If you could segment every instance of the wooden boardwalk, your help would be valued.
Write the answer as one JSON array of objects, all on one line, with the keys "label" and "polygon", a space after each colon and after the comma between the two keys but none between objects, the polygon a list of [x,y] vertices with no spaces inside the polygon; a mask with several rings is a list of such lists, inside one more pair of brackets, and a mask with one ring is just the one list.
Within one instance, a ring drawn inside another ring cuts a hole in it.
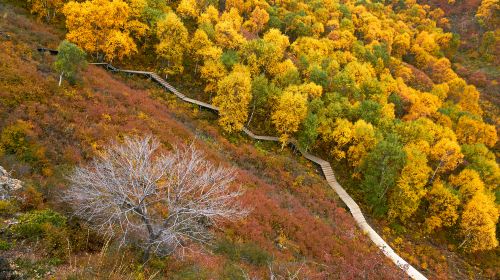
[{"label": "wooden boardwalk", "polygon": [[[328,183],[335,191],[344,203],[346,204],[354,219],[360,228],[383,253],[389,258],[410,277],[417,280],[423,280],[427,278],[398,255],[394,251],[376,232],[367,222],[359,206],[337,181],[332,168],[329,162],[311,154],[299,148],[295,139],[291,139],[288,143],[296,147],[305,158],[319,165]],[[175,95],[184,101],[208,109],[218,112],[218,108],[212,105],[196,100],[187,97],[172,86],[158,75],[152,72],[129,70],[121,70],[107,63],[91,63],[91,64],[104,66],[107,69],[114,72],[122,72],[132,74],[144,75],[150,78]],[[257,135],[244,126],[243,130],[249,137],[257,140],[278,142],[280,138],[272,136],[265,136]]]}]

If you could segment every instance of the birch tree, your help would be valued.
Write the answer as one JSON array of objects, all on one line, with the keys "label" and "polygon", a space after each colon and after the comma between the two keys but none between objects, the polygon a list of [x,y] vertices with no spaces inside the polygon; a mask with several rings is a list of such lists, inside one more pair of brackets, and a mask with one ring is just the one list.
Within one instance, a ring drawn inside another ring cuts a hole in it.
[{"label": "birch tree", "polygon": [[82,69],[86,67],[86,56],[85,52],[75,45],[64,39],[60,44],[58,48],[58,52],[56,60],[54,64],[54,68],[60,73],[59,80],[59,85],[60,87],[64,76],[68,79],[73,80],[78,72]]},{"label": "birch tree", "polygon": [[159,153],[160,142],[151,136],[144,137],[126,137],[123,144],[114,143],[108,147],[89,164],[77,168],[69,177],[71,184],[63,197],[72,207],[77,216],[89,222],[97,230],[119,238],[122,244],[134,242],[144,247],[144,260],[148,259],[151,253],[163,255],[181,252],[191,241],[204,243],[210,239],[208,228],[221,220],[233,220],[243,217],[248,213],[237,203],[237,198],[242,195],[242,191],[233,188],[234,174],[232,169],[214,165],[204,158],[203,154],[192,145],[167,154]]}]

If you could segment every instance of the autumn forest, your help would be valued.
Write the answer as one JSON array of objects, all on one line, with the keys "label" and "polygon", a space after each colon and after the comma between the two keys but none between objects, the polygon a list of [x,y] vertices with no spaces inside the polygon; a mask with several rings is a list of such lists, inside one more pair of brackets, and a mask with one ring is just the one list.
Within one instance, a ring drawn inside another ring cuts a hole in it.
[{"label": "autumn forest", "polygon": [[[385,0],[40,0],[0,1],[0,187],[11,177],[21,180],[22,187],[0,197],[0,278],[18,279],[400,279],[405,274],[384,255],[356,225],[347,208],[324,180],[319,168],[299,155],[304,150],[330,162],[338,181],[361,208],[369,223],[395,252],[429,279],[492,279],[500,277],[500,181],[498,131],[500,124],[500,3],[496,0]],[[93,65],[106,62],[123,69],[154,72],[188,97],[216,106],[219,113],[181,102],[150,79]],[[278,136],[279,143],[251,140],[242,132],[245,127],[260,135]]]}]

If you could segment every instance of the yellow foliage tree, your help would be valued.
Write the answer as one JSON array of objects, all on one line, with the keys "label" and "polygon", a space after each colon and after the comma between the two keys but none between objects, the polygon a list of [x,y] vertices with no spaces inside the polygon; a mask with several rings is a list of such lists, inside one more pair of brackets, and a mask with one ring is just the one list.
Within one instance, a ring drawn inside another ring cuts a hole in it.
[{"label": "yellow foliage tree", "polygon": [[44,18],[46,22],[49,22],[60,12],[66,1],[64,0],[27,0],[30,5],[30,12],[39,16],[39,18]]},{"label": "yellow foliage tree", "polygon": [[476,17],[481,25],[485,27],[498,27],[500,24],[500,4],[498,0],[482,0],[480,5],[477,10]]},{"label": "yellow foliage tree", "polygon": [[483,192],[477,192],[466,205],[461,216],[460,229],[460,234],[464,239],[461,246],[465,246],[466,250],[472,252],[484,250],[489,250],[497,247],[499,243],[496,234],[496,226],[499,216],[499,211],[495,203],[493,195],[490,195]]},{"label": "yellow foliage tree", "polygon": [[441,181],[437,180],[434,183],[431,189],[426,196],[427,200],[429,203],[429,207],[427,211],[427,216],[425,220],[425,230],[430,233],[431,232],[442,227],[449,227],[455,224],[458,218],[458,211],[457,211],[460,201]]},{"label": "yellow foliage tree", "polygon": [[235,65],[232,72],[221,80],[218,84],[217,94],[212,103],[219,108],[219,123],[226,132],[241,131],[248,116],[248,108],[251,98],[251,79],[249,70],[245,66],[239,65]]},{"label": "yellow foliage tree", "polygon": [[334,157],[338,160],[340,160],[346,157],[346,153],[347,145],[351,142],[353,135],[353,124],[349,120],[341,118],[337,118],[333,124],[333,125],[328,122],[320,125],[318,131],[324,141],[332,145],[330,153]]},{"label": "yellow foliage tree", "polygon": [[441,107],[442,103],[440,99],[436,96],[429,93],[424,92],[422,93],[416,93],[409,95],[411,105],[409,109],[408,114],[403,117],[407,120],[414,120],[423,117],[428,117],[436,113],[439,108]]},{"label": "yellow foliage tree", "polygon": [[217,44],[221,47],[227,49],[236,49],[244,43],[245,39],[240,33],[242,22],[243,19],[235,8],[231,8],[230,12],[226,12],[221,16],[221,20],[215,25],[215,36]]},{"label": "yellow foliage tree", "polygon": [[271,43],[278,49],[277,53],[280,54],[280,59],[282,58],[284,53],[289,46],[290,45],[289,38],[285,35],[283,35],[279,29],[271,28],[264,34],[263,39],[266,42]]},{"label": "yellow foliage tree", "polygon": [[480,177],[480,176],[475,170],[469,169],[465,169],[457,175],[453,176],[450,176],[449,181],[454,188],[459,190],[461,197],[464,202],[468,202],[476,193],[485,191],[485,187],[483,182]]},{"label": "yellow foliage tree", "polygon": [[437,162],[432,179],[434,179],[435,175],[439,172],[441,173],[452,170],[462,161],[463,157],[460,147],[456,142],[446,138],[440,140],[431,148],[430,155],[433,160]]},{"label": "yellow foliage tree", "polygon": [[437,84],[433,86],[431,93],[435,95],[442,101],[446,99],[449,91],[449,87],[447,83],[443,83],[441,84]]},{"label": "yellow foliage tree", "polygon": [[457,103],[462,109],[476,115],[482,115],[482,110],[479,105],[479,91],[472,85],[468,85],[463,79],[459,78],[455,78],[455,79],[448,81],[449,89],[448,98],[453,101]]},{"label": "yellow foliage tree", "polygon": [[159,42],[156,47],[156,52],[158,56],[167,60],[167,65],[165,72],[169,74],[178,74],[182,73],[184,69],[183,64],[183,59],[184,53],[188,44],[188,32],[180,19],[175,13],[171,12],[166,15],[163,19],[157,22],[156,32]]},{"label": "yellow foliage tree", "polygon": [[316,98],[321,97],[322,93],[322,87],[312,82],[308,82],[310,83],[306,83],[299,85],[293,85],[289,86],[286,90],[297,94],[301,94],[306,96],[310,98]]},{"label": "yellow foliage tree", "polygon": [[[425,141],[421,141],[418,143],[412,143],[405,146],[404,149],[407,157],[406,164],[402,170],[396,186],[389,197],[389,209],[388,214],[391,219],[395,219],[397,218],[404,223],[408,222],[410,217],[416,212],[420,204],[421,200],[427,192],[425,188],[431,171],[431,169],[427,164],[427,160],[425,150],[427,150],[429,145]],[[420,147],[423,145],[423,149]]]},{"label": "yellow foliage tree", "polygon": [[280,140],[284,146],[288,140],[290,135],[298,131],[300,125],[307,115],[307,96],[287,87],[279,98],[277,105],[272,114],[271,118],[273,123],[280,135]]},{"label": "yellow foliage tree", "polygon": [[134,18],[134,13],[126,2],[119,0],[92,0],[80,3],[72,1],[67,3],[63,8],[62,12],[66,17],[66,26],[68,30],[66,38],[88,52],[97,54],[97,59],[105,58],[109,60],[116,58],[121,59],[137,52],[137,47],[130,34],[144,35],[147,29],[147,25],[141,23]]},{"label": "yellow foliage tree", "polygon": [[375,130],[372,124],[368,123],[363,120],[358,120],[352,127],[352,140],[347,152],[347,157],[349,162],[353,167],[357,167],[361,164],[362,160],[372,148],[376,145],[376,141]]},{"label": "yellow foliage tree", "polygon": [[203,65],[200,70],[201,77],[205,80],[206,83],[204,91],[208,93],[212,93],[216,91],[219,80],[227,75],[227,71],[225,67],[222,63],[219,58],[222,53],[222,50],[216,47],[212,47],[210,53],[217,59],[206,59]]},{"label": "yellow foliage tree", "polygon": [[392,47],[392,55],[398,58],[400,58],[407,53],[411,46],[411,38],[410,34],[406,33],[401,33],[403,34],[398,34],[394,39],[394,41]]},{"label": "yellow foliage tree", "polygon": [[234,28],[231,22],[221,21],[215,27],[216,40],[219,46],[223,48],[232,49],[236,49],[243,44],[245,40],[243,36],[239,32],[238,30]]},{"label": "yellow foliage tree", "polygon": [[177,7],[177,13],[181,15],[183,17],[197,18],[200,12],[197,1],[195,0],[181,0],[178,6]]},{"label": "yellow foliage tree", "polygon": [[472,144],[481,143],[487,146],[491,147],[495,146],[498,139],[496,130],[495,126],[486,124],[483,122],[472,119],[466,116],[462,116],[457,123],[456,132],[457,137],[458,141],[462,144]]},{"label": "yellow foliage tree", "polygon": [[245,29],[253,33],[260,33],[269,20],[269,15],[265,10],[258,7],[256,7],[252,12],[249,20],[247,20],[244,24]]},{"label": "yellow foliage tree", "polygon": [[218,59],[222,52],[221,50],[215,49],[213,48],[213,44],[208,37],[208,36],[202,29],[197,29],[194,34],[192,38],[189,46],[189,50],[191,55],[193,59],[196,62],[195,73],[200,63],[207,59],[211,59],[215,60]]},{"label": "yellow foliage tree", "polygon": [[209,5],[206,9],[198,18],[198,24],[202,25],[203,24],[208,24],[215,25],[219,20],[219,14],[218,9],[211,5]]}]

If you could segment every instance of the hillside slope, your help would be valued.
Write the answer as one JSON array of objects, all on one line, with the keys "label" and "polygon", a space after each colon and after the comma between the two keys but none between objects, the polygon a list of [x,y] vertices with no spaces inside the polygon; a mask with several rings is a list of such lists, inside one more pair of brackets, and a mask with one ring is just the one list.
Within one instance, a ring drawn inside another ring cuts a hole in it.
[{"label": "hillside slope", "polygon": [[[23,9],[1,4],[0,37],[0,164],[26,183],[27,188],[20,193],[22,200],[2,216],[8,222],[20,212],[30,214],[37,209],[54,209],[64,214],[68,221],[65,230],[69,244],[62,244],[43,236],[38,243],[5,230],[1,237],[6,256],[26,273],[48,270],[59,278],[88,278],[111,273],[116,279],[154,276],[175,279],[241,279],[246,274],[266,279],[271,269],[284,276],[289,271],[299,271],[302,278],[319,279],[399,279],[402,275],[359,231],[345,208],[320,175],[318,169],[289,150],[272,144],[252,141],[239,132],[225,132],[217,123],[227,128],[214,114],[180,102],[148,80],[126,75],[113,75],[93,65],[79,75],[75,84],[65,83],[57,88],[57,74],[52,68],[53,57],[36,53],[35,48],[41,46],[55,48],[66,35],[61,18],[49,25],[37,21]],[[483,125],[475,89],[468,86],[448,67],[442,51],[448,51],[449,38],[427,19],[433,12],[427,8],[398,13],[398,17],[414,20],[408,27],[418,44],[402,58],[387,58],[387,48],[370,35],[386,41],[386,34],[377,29],[374,35],[364,28],[362,19],[377,22],[370,13],[379,13],[393,29],[391,7],[382,8],[382,4],[360,2],[337,7],[342,34],[333,33],[320,41],[332,45],[345,34],[346,46],[335,46],[333,52],[312,37],[299,35],[313,31],[294,19],[282,25],[294,25],[288,36],[298,44],[284,52],[285,60],[281,66],[293,68],[290,75],[270,77],[265,86],[254,82],[266,80],[252,73],[252,84],[268,90],[265,102],[258,103],[251,128],[270,135],[277,132],[270,115],[283,91],[307,91],[311,98],[318,94],[315,82],[325,84],[323,97],[307,101],[308,119],[300,124],[299,136],[306,142],[311,134],[308,125],[321,132],[316,142],[309,142],[309,148],[331,160],[339,180],[367,213],[374,215],[369,221],[400,255],[432,279],[494,278],[498,275],[499,249],[469,254],[462,251],[458,222],[465,204],[455,204],[455,227],[443,226],[439,220],[427,219],[432,208],[436,218],[446,217],[446,211],[439,212],[439,193],[452,201],[463,200],[460,174],[463,170],[478,169],[482,178],[488,178],[487,191],[495,191],[495,175],[494,165],[495,156],[481,143],[492,142],[491,128]],[[253,211],[248,218],[235,224],[224,224],[214,230],[216,238],[210,246],[191,245],[194,250],[184,259],[160,258],[143,267],[140,262],[140,250],[132,246],[119,252],[70,216],[67,207],[56,198],[67,186],[65,177],[74,166],[87,162],[104,148],[110,140],[120,140],[126,135],[139,135],[150,133],[160,138],[165,151],[194,142],[214,162],[237,167],[238,181],[247,191],[241,201]],[[391,171],[415,186],[425,187],[420,207],[412,209],[415,215],[403,222],[406,213],[402,210],[394,214],[405,200],[390,186],[392,216],[376,214],[377,210],[388,211],[384,196],[368,200],[363,177],[371,170],[400,165],[401,159],[391,162],[391,153],[381,164],[384,151],[371,152],[375,147],[396,148],[396,157],[404,154],[415,161],[410,160],[404,177],[401,170]],[[265,66],[253,65],[252,55],[266,54],[265,43],[241,29],[246,41],[240,50],[225,49],[220,56],[223,74],[241,79],[235,60],[259,69]],[[214,92],[203,92],[207,82],[198,78],[198,64],[185,54],[185,74],[168,75],[169,81],[189,96],[210,102]],[[139,44],[140,53],[116,63],[121,67],[166,71],[168,63],[155,55],[156,34]],[[444,184],[412,181],[414,172],[426,172],[427,165],[438,171],[447,154],[438,150],[443,143],[460,157],[460,145],[469,148],[466,161],[437,174]],[[462,134],[459,142],[455,134],[458,126],[468,122],[480,127],[477,134],[488,133],[485,137],[469,140]],[[307,11],[324,21],[322,10],[309,1],[303,1],[312,9]],[[279,9],[273,20],[292,17],[288,11]],[[424,233],[422,228],[431,225],[443,227],[432,234]],[[192,34],[197,23],[191,19],[182,19]],[[456,88],[448,93],[446,82],[448,74],[456,79],[447,82]],[[431,23],[432,36],[425,32],[417,33]],[[366,160],[372,162],[360,173],[360,163]],[[305,20],[310,16],[298,12],[292,16]],[[288,2],[282,6],[294,11],[299,8]],[[400,143],[391,142],[395,133],[400,134]],[[471,151],[484,154],[484,158],[471,157]],[[430,64],[416,61],[413,52]],[[317,47],[326,53],[306,52]],[[286,104],[282,108],[285,114],[293,104]],[[319,129],[314,117],[323,119]],[[100,54],[89,53],[90,61]],[[233,10],[224,17],[236,16]],[[364,81],[366,74],[373,79]],[[417,18],[416,11],[423,13]]]},{"label": "hillside slope", "polygon": [[[351,279],[361,277],[375,278],[381,276],[397,279],[400,272],[358,231],[351,217],[338,205],[336,197],[309,163],[296,161],[290,153],[272,145],[254,144],[240,135],[228,142],[212,123],[215,115],[178,103],[158,88],[142,80],[128,80],[127,84],[112,77],[105,70],[90,66],[75,86],[57,87],[56,76],[49,67],[53,58],[38,54],[34,48],[40,44],[55,45],[59,37],[52,30],[25,17],[23,11],[2,7],[2,14],[7,15],[1,27],[10,37],[0,41],[0,61],[1,85],[0,104],[2,139],[4,145],[10,131],[18,131],[26,148],[3,153],[0,164],[43,195],[43,201],[36,205],[22,205],[23,210],[52,208],[65,212],[64,207],[56,200],[57,194],[66,186],[64,177],[73,166],[87,160],[111,140],[127,134],[153,133],[169,148],[194,141],[213,161],[238,167],[238,182],[247,189],[242,202],[253,210],[249,217],[240,223],[224,225],[216,231],[215,254],[195,252],[184,261],[161,260],[162,277],[196,271],[196,277],[218,278],[225,273],[238,274],[240,266],[250,275],[267,275],[267,259],[271,260],[277,271],[280,266],[298,269],[304,263],[301,273],[315,279],[332,278]],[[86,273],[102,273],[113,268],[114,255],[110,254],[104,262],[111,267],[100,267],[81,253],[90,251],[78,247],[70,237],[71,252],[58,257],[62,262],[55,261],[57,268],[45,268],[58,279],[73,275],[85,278]],[[43,245],[30,244],[29,246],[15,246],[1,254],[17,264],[23,273],[36,273],[37,266],[42,266],[54,258]],[[113,271],[114,277],[129,277],[134,274],[135,261],[131,258],[122,270]],[[242,247],[244,257],[234,256],[233,249]],[[157,268],[146,267],[144,273],[155,273]],[[33,150],[35,155],[26,155]]]}]

